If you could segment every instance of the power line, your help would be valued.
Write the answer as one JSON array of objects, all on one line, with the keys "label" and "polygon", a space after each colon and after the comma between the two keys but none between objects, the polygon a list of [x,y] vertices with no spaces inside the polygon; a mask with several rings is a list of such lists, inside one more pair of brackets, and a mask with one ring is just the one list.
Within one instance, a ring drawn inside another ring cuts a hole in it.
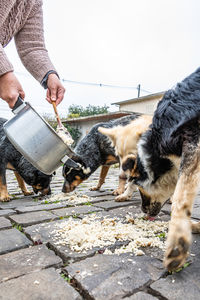
[{"label": "power line", "polygon": [[[102,87],[110,88],[127,89],[131,89],[138,90],[140,86],[140,91],[145,92],[150,94],[151,92],[144,89],[142,89],[140,84],[137,86],[126,86],[118,85],[106,84],[100,83],[88,82],[72,80],[62,78],[61,81],[70,83],[74,84],[83,85],[91,86]],[[21,72],[14,72],[16,73],[24,76],[29,77],[29,75]]]}]

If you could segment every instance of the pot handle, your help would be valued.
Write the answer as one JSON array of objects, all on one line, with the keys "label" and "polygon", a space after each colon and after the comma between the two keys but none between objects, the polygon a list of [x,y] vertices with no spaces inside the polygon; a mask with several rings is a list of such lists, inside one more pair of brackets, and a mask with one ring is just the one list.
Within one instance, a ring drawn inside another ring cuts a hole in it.
[{"label": "pot handle", "polygon": [[19,96],[13,108],[12,107],[12,111],[15,115],[16,114],[23,109],[26,105],[25,103],[20,96]]},{"label": "pot handle", "polygon": [[66,163],[67,162],[68,167],[71,168],[78,170],[80,170],[80,165],[78,164],[73,160],[66,155],[61,159],[62,164],[63,163]]}]

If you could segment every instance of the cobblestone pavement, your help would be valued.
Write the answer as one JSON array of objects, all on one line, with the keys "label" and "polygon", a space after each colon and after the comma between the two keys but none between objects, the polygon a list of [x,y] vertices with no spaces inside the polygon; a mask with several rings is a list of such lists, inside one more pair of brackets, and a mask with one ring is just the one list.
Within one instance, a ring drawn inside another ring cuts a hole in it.
[{"label": "cobblestone pavement", "polygon": [[[77,188],[77,192],[88,195],[92,199],[90,205],[79,204],[70,206],[69,203],[41,203],[41,198],[36,195],[24,197],[18,188],[17,183],[12,172],[8,170],[8,189],[12,198],[10,202],[0,204],[0,299],[16,300],[77,299],[93,299],[97,300],[122,299],[138,300],[169,299],[183,299],[196,300],[200,298],[200,240],[199,235],[193,235],[193,242],[188,263],[181,271],[170,274],[164,269],[162,264],[163,252],[154,248],[147,248],[144,256],[136,256],[132,253],[108,255],[103,254],[103,249],[92,249],[83,253],[74,252],[65,245],[58,245],[52,235],[53,230],[57,224],[65,221],[67,216],[71,216],[75,219],[79,219],[88,214],[96,213],[113,217],[117,216],[123,218],[127,212],[140,212],[140,197],[136,193],[131,201],[123,202],[115,202],[111,192],[117,187],[118,179],[118,169],[111,168],[101,191],[97,192],[89,189],[97,183],[99,170]],[[60,168],[51,185],[53,194],[60,193],[63,181]],[[198,194],[194,206],[193,217],[196,221],[200,219],[200,198]],[[166,204],[160,214],[160,220],[170,220],[170,204]],[[116,243],[113,247],[117,247]]]}]

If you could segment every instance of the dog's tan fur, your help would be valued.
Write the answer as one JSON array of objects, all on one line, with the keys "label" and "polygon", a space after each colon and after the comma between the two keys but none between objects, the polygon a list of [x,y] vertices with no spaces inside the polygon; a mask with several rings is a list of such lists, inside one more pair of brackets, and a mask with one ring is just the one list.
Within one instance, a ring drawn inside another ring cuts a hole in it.
[{"label": "dog's tan fur", "polygon": [[[152,121],[152,116],[146,115],[142,115],[135,120],[134,120],[129,124],[125,126],[119,126],[112,128],[106,128],[100,127],[98,130],[103,134],[110,138],[115,148],[116,153],[119,157],[120,165],[120,174],[121,178],[125,178],[130,176],[130,172],[128,169],[125,173],[122,169],[122,165],[130,158],[132,158],[135,160],[137,153],[137,143],[140,137],[148,128]],[[122,194],[115,198],[115,201],[125,201],[131,199],[132,195],[136,188],[132,183],[128,183],[126,190],[125,189],[125,185],[126,179],[124,179],[124,184],[121,184],[121,188],[120,193]]]},{"label": "dog's tan fur", "polygon": [[[7,164],[7,169],[14,171],[15,176],[17,180],[19,186],[25,196],[33,195],[33,192],[27,190],[27,188],[23,179],[10,163]],[[5,202],[10,201],[10,197],[8,193],[6,181],[6,179],[2,178],[0,178],[0,200],[1,202]]]}]

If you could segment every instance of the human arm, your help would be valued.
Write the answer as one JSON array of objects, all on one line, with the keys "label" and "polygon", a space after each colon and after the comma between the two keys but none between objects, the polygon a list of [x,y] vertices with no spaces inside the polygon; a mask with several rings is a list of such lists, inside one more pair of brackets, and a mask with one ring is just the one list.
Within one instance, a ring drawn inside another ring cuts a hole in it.
[{"label": "human arm", "polygon": [[15,37],[15,41],[18,53],[22,62],[26,68],[34,77],[37,80],[41,83],[46,75],[51,71],[55,72],[47,76],[46,81],[47,95],[47,99],[50,103],[56,96],[56,104],[59,104],[63,100],[65,90],[63,86],[58,77],[56,70],[51,61],[48,55],[47,48],[46,50],[44,39],[43,22],[42,1],[38,0],[32,10],[29,16],[21,30],[17,33]]}]

